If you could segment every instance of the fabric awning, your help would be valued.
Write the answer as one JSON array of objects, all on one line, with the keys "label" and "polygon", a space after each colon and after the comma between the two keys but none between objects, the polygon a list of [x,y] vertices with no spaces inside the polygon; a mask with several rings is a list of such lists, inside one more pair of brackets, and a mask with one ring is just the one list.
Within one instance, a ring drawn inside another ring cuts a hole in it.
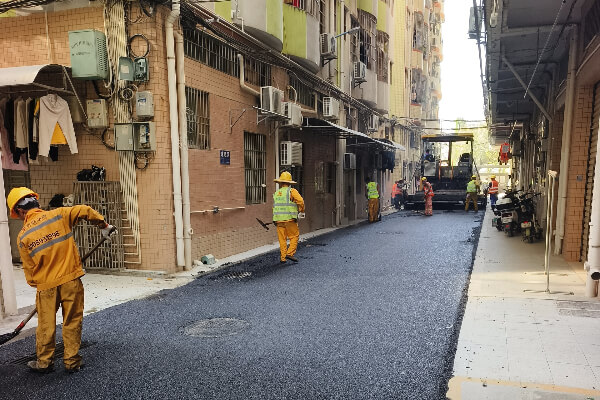
[{"label": "fabric awning", "polygon": [[397,143],[384,139],[375,139],[364,133],[347,128],[328,121],[321,120],[316,118],[304,118],[302,129],[309,129],[315,131],[316,133],[333,135],[337,137],[347,138],[354,137],[363,139],[368,143],[377,145],[382,147],[389,151],[398,150],[406,151],[405,147]]}]

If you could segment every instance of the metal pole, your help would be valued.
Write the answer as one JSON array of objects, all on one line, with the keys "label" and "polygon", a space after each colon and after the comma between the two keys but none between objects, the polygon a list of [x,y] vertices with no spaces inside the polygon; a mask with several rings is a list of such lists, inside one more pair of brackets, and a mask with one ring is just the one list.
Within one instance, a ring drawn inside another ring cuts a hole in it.
[{"label": "metal pole", "polygon": [[546,242],[545,267],[545,271],[547,279],[547,283],[546,292],[549,293],[550,292],[549,288],[550,268],[549,259],[551,250],[551,246],[553,210],[555,180],[558,172],[550,170],[548,171],[549,185],[547,217]]}]

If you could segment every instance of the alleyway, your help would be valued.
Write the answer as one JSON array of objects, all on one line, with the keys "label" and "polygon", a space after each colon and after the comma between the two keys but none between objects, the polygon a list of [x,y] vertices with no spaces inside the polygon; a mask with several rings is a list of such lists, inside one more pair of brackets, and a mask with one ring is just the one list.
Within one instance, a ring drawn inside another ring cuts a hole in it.
[{"label": "alleyway", "polygon": [[86,367],[76,375],[65,374],[59,361],[55,373],[41,376],[29,372],[21,359],[34,352],[34,337],[0,347],[0,386],[3,398],[20,398],[236,399],[444,399],[459,328],[458,324],[482,217],[472,213],[439,211],[430,219],[405,210],[385,217],[380,223],[350,227],[303,242],[298,253],[301,263],[280,265],[276,254],[271,253],[200,278],[185,286],[107,309],[85,317],[82,353]]}]

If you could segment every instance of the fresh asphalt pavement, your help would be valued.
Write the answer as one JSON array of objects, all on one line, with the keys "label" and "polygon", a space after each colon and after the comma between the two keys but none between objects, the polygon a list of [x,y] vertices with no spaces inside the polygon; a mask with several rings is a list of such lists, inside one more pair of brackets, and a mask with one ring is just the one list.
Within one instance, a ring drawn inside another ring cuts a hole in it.
[{"label": "fresh asphalt pavement", "polygon": [[439,211],[432,217],[424,217],[409,210],[384,216],[382,222],[356,225],[302,242],[297,255],[301,262],[280,264],[278,254],[273,252],[201,277],[187,285],[113,307],[85,317],[83,333],[85,367],[77,374],[65,374],[61,361],[56,361],[56,371],[45,376],[30,372],[24,363],[35,350],[34,336],[0,346],[0,398],[13,399],[371,399],[443,399],[447,390],[474,252],[483,215],[458,211]]}]

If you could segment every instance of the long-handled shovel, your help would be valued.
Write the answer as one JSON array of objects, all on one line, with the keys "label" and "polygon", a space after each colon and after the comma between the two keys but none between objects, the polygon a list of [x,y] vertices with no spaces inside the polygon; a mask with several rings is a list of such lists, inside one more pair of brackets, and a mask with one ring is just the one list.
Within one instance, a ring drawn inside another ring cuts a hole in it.
[{"label": "long-handled shovel", "polygon": [[[17,336],[20,332],[33,316],[37,313],[37,309],[34,308],[20,324],[16,327],[14,331],[9,333],[0,335],[0,345],[5,343]],[[81,259],[82,263],[98,249],[107,239],[106,237],[102,237],[100,241],[86,254]],[[109,234],[109,237],[117,229],[113,227]]]},{"label": "long-handled shovel", "polygon": [[273,223],[274,222],[270,222],[266,223],[261,220],[258,218],[256,218],[256,219],[262,227],[266,229],[266,230],[270,230],[269,229],[268,225],[272,225]]}]

